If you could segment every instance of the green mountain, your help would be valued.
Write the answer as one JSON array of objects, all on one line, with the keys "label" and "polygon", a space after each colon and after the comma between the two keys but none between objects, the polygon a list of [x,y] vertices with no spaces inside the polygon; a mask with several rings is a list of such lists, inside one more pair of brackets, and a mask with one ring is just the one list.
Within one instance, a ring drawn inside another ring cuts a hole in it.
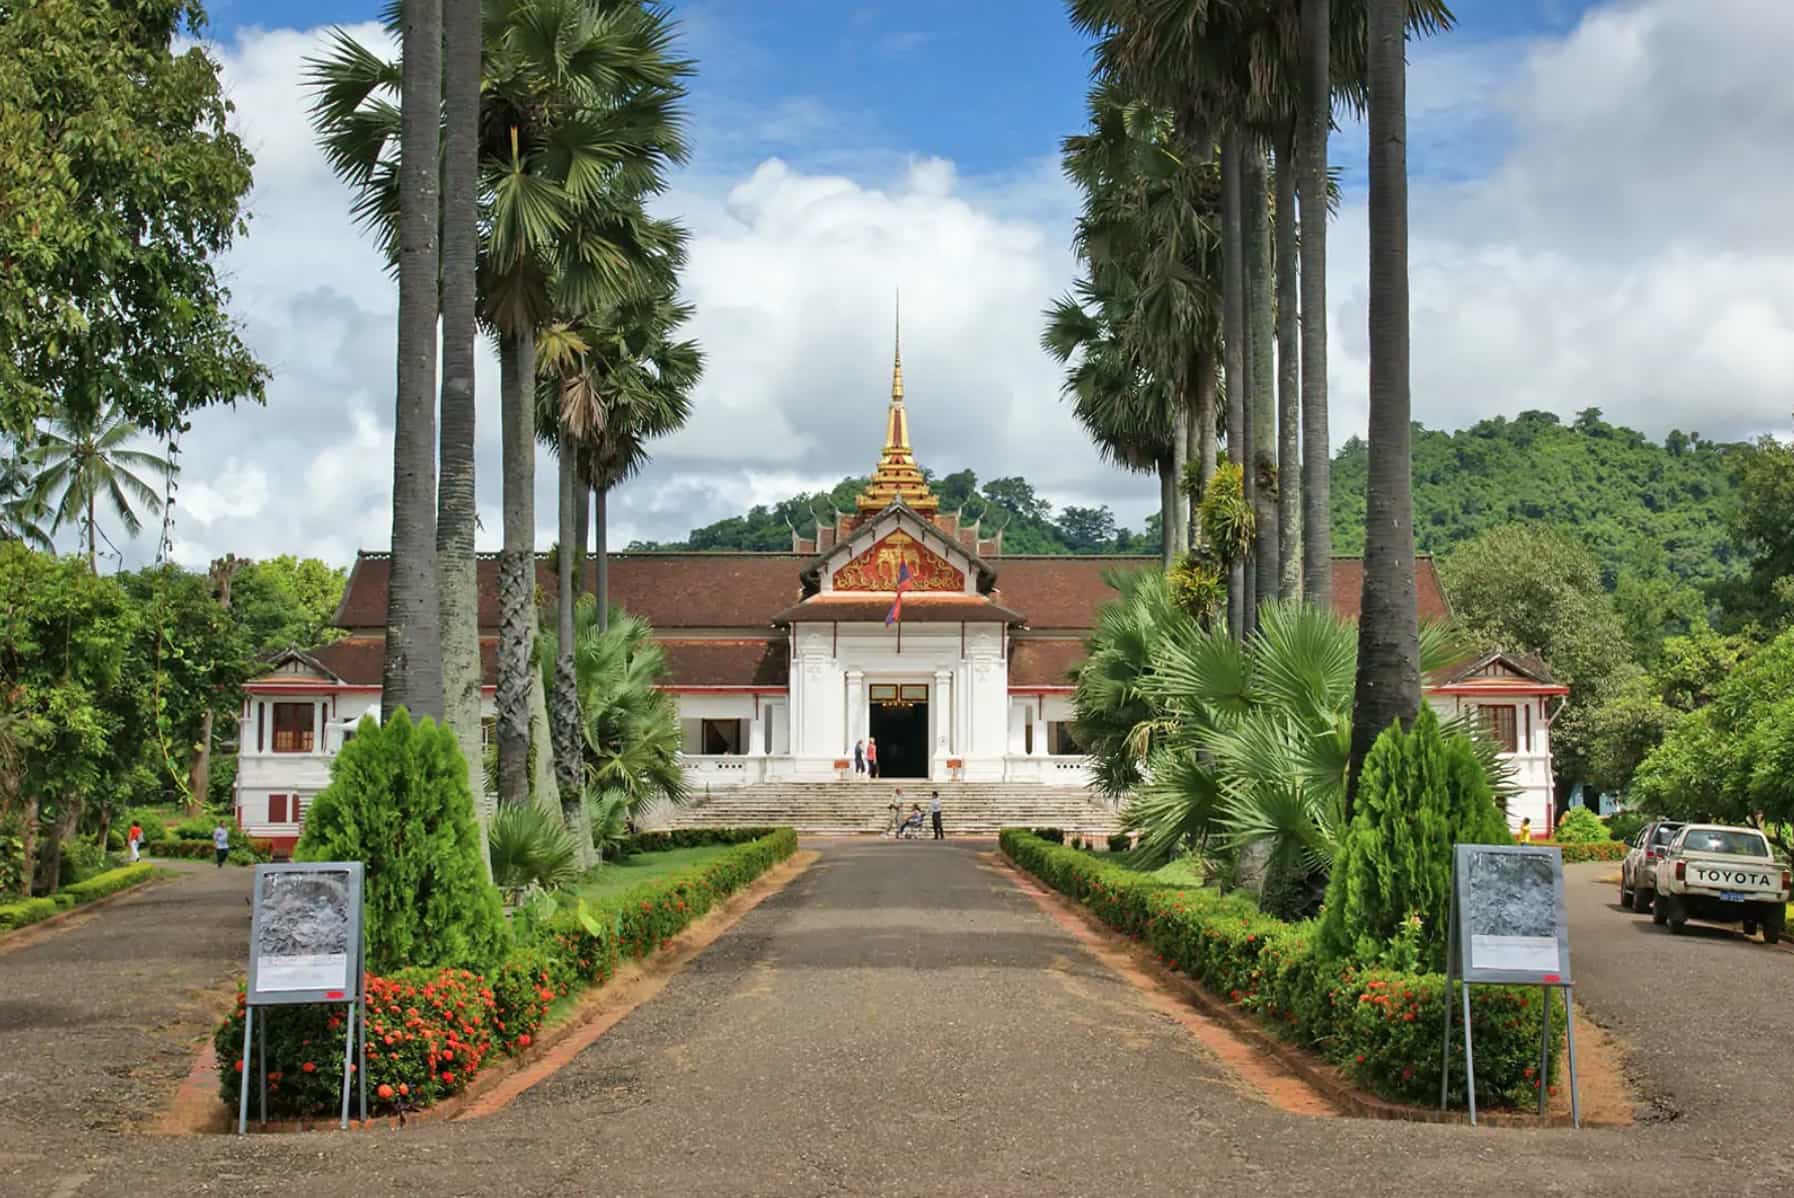
[{"label": "green mountain", "polygon": [[[1727,521],[1736,491],[1732,456],[1748,446],[1703,440],[1697,433],[1672,432],[1661,444],[1602,420],[1598,409],[1588,409],[1568,425],[1546,412],[1526,412],[1511,420],[1497,417],[1455,433],[1414,427],[1413,474],[1417,546],[1439,556],[1484,530],[1519,520],[1553,523],[1580,538],[1600,562],[1606,586],[1615,588],[1622,573],[1672,576],[1678,583],[1698,586],[1738,574],[1743,568],[1728,537]],[[1139,532],[1120,527],[1108,507],[1053,509],[1025,478],[1002,476],[980,485],[973,470],[929,478],[944,510],[982,514],[987,529],[1005,521],[1004,551],[1020,554],[1156,553],[1160,519],[1155,512]],[[849,476],[829,491],[800,495],[695,529],[683,543],[636,542],[629,548],[789,551],[792,526],[806,533],[834,508],[848,511],[868,480]],[[1335,552],[1350,555],[1362,552],[1367,444],[1355,437],[1343,446],[1334,463],[1332,502]]]},{"label": "green mountain", "polygon": [[[1622,571],[1663,569],[1683,582],[1700,585],[1736,574],[1743,568],[1729,539],[1728,518],[1737,491],[1732,456],[1749,446],[1703,440],[1698,433],[1673,432],[1659,445],[1635,431],[1603,422],[1599,409],[1587,409],[1567,425],[1548,412],[1528,411],[1511,420],[1497,417],[1451,433],[1413,427],[1413,484],[1417,548],[1438,555],[1490,528],[1519,520],[1552,523],[1581,539],[1600,564],[1606,586],[1615,587]],[[1343,555],[1362,552],[1368,444],[1355,437],[1343,446],[1334,463],[1332,503],[1335,550]]]}]

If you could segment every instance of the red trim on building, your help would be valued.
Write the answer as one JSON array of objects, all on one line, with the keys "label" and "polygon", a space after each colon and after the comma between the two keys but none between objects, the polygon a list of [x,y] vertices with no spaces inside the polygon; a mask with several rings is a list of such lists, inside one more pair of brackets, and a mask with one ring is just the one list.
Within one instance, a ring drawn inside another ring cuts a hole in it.
[{"label": "red trim on building", "polygon": [[1570,688],[1558,684],[1528,683],[1521,685],[1499,685],[1495,686],[1462,683],[1427,689],[1427,693],[1432,694],[1519,699],[1528,697],[1568,695]]}]

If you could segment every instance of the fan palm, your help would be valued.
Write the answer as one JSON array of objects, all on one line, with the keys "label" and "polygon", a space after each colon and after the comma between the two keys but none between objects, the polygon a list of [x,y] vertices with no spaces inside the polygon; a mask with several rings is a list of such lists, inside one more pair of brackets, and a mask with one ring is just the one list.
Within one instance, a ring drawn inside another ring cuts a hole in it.
[{"label": "fan palm", "polygon": [[649,805],[663,802],[682,806],[689,794],[679,757],[683,741],[675,699],[660,688],[666,674],[665,653],[653,639],[649,625],[638,617],[620,611],[607,628],[599,628],[594,604],[586,599],[578,605],[575,662],[585,747],[586,779],[600,794],[619,794],[632,821]]},{"label": "fan palm", "polygon": [[[561,313],[595,311],[629,288],[651,248],[640,244],[639,199],[664,187],[664,169],[687,157],[679,102],[692,64],[672,54],[673,26],[663,9],[640,0],[488,0],[484,8],[479,162],[481,227],[484,231],[478,273],[482,318],[499,336],[503,481],[503,547],[500,557],[501,626],[497,704],[501,802],[518,803],[527,799],[534,584],[534,391],[537,332]],[[395,67],[339,33],[328,56],[311,64],[316,125],[332,167],[356,190],[355,214],[392,248],[396,202],[388,147],[395,132]]]},{"label": "fan palm", "polygon": [[578,878],[577,847],[573,837],[561,819],[548,809],[526,804],[504,808],[495,814],[488,831],[488,854],[493,882],[502,889],[516,891],[533,885],[548,889],[564,886]]},{"label": "fan palm", "polygon": [[105,407],[90,416],[78,411],[65,412],[44,424],[26,458],[34,472],[30,495],[20,510],[50,516],[50,535],[70,525],[80,528],[91,570],[97,568],[96,509],[102,497],[129,534],[136,535],[143,526],[133,502],[151,514],[161,511],[162,501],[145,476],[165,482],[175,469],[168,459],[151,452],[128,448],[141,432],[118,408]]}]

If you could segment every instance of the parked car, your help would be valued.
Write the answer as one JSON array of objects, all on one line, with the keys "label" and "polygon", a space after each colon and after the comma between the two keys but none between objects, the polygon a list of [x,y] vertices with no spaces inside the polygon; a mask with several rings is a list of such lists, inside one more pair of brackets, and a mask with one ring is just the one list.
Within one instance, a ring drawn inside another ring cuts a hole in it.
[{"label": "parked car", "polygon": [[1753,828],[1698,824],[1682,827],[1656,865],[1654,920],[1678,934],[1690,918],[1723,923],[1742,922],[1746,936],[1761,932],[1764,943],[1775,944],[1783,934],[1788,900],[1794,879],[1775,857],[1762,833]]},{"label": "parked car", "polygon": [[1655,893],[1655,867],[1677,832],[1685,825],[1682,821],[1659,819],[1646,824],[1635,837],[1621,865],[1620,904],[1640,913],[1650,913]]}]

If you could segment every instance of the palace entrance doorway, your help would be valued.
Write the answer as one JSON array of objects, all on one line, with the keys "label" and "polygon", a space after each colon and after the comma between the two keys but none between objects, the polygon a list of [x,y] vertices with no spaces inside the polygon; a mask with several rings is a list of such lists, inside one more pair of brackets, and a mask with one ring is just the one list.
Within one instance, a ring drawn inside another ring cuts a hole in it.
[{"label": "palace entrance doorway", "polygon": [[927,684],[873,684],[867,688],[870,702],[869,725],[870,735],[876,742],[880,778],[927,778],[930,772],[928,690]]}]

